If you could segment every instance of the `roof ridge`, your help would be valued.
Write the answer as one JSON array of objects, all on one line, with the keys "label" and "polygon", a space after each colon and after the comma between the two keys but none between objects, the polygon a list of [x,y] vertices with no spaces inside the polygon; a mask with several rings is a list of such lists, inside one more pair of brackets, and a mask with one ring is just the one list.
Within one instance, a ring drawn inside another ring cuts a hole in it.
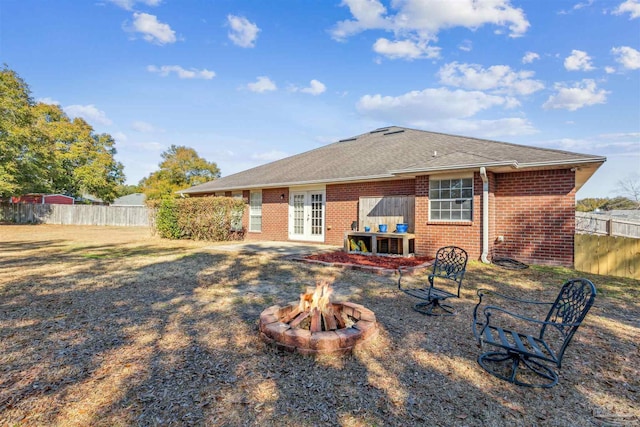
[{"label": "roof ridge", "polygon": [[598,155],[589,154],[557,149],[540,147],[529,145],[520,144],[502,141],[463,135],[453,134],[447,134],[449,133],[431,131],[420,129],[408,128],[404,128],[397,126],[390,126],[418,132],[441,135],[451,137],[455,137],[462,138],[484,142],[494,143],[512,146],[538,150],[545,151],[552,151],[557,153],[568,154],[576,154],[584,156],[603,157]]}]

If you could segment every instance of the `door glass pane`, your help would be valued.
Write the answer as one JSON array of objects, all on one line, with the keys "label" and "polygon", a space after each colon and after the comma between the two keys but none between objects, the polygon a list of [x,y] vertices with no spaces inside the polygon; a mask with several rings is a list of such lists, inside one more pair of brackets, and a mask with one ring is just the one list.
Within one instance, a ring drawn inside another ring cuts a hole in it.
[{"label": "door glass pane", "polygon": [[323,194],[311,194],[311,215],[312,221],[311,230],[311,234],[315,236],[322,235],[323,227]]},{"label": "door glass pane", "polygon": [[294,234],[304,234],[304,198],[305,198],[303,194],[297,194],[293,196],[293,207],[294,211],[293,213],[294,219],[294,223],[293,230]]}]

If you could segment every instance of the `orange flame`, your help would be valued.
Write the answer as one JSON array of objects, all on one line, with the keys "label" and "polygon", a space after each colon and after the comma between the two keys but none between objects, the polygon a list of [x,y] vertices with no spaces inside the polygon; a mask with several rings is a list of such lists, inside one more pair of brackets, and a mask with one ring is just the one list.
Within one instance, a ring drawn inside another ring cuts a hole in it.
[{"label": "orange flame", "polygon": [[315,289],[312,288],[308,288],[306,293],[300,295],[300,299],[299,308],[301,312],[308,311],[312,311],[313,309],[317,309],[323,313],[329,314],[333,312],[330,300],[330,297],[333,291],[329,282],[324,280],[317,283]]}]

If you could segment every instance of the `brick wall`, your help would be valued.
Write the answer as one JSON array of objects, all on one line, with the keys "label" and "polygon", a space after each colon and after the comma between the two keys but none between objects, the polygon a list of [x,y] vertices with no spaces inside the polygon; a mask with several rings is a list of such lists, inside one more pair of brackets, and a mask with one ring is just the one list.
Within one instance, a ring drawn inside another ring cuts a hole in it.
[{"label": "brick wall", "polygon": [[326,189],[326,212],[325,243],[333,245],[343,245],[344,232],[351,230],[351,223],[358,220],[358,203],[360,197],[369,197],[392,196],[411,195],[415,194],[415,181],[412,179],[346,184],[327,185]]},{"label": "brick wall", "polygon": [[247,231],[245,240],[252,241],[262,240],[263,241],[284,241],[288,240],[288,214],[289,188],[266,189],[262,190],[262,232],[253,232],[249,231],[249,200],[250,191],[243,192],[243,196],[247,202],[245,213],[243,219],[243,224]]},{"label": "brick wall", "polygon": [[451,245],[459,246],[468,252],[470,259],[479,259],[482,251],[482,182],[479,173],[474,173],[474,189],[472,221],[466,222],[429,221],[429,176],[420,176],[416,178],[416,254],[421,255],[428,255],[433,256],[440,247]]},{"label": "brick wall", "polygon": [[495,244],[494,256],[515,258],[520,261],[533,264],[559,265],[571,267],[573,263],[575,223],[575,173],[568,169],[546,171],[518,172],[496,175],[495,236],[504,236],[504,242]]},{"label": "brick wall", "polygon": [[[489,183],[489,257],[511,257],[526,263],[569,266],[573,266],[573,249],[575,198],[575,174],[569,170],[519,172],[500,174],[488,173]],[[358,220],[358,202],[360,197],[415,195],[415,213],[416,254],[421,255],[434,255],[438,248],[448,245],[460,246],[468,252],[471,259],[479,260],[482,250],[482,180],[479,173],[474,173],[473,219],[469,222],[428,222],[429,202],[429,176],[420,176],[414,179],[348,184],[327,185],[326,192],[325,244],[342,245],[345,231],[351,230],[351,223]],[[247,232],[245,240],[288,240],[288,208],[289,188],[263,190],[263,227],[260,233]],[[242,222],[248,230],[248,205]],[[248,204],[250,194],[246,190],[243,195]],[[504,242],[497,242],[498,236],[504,236]]]}]

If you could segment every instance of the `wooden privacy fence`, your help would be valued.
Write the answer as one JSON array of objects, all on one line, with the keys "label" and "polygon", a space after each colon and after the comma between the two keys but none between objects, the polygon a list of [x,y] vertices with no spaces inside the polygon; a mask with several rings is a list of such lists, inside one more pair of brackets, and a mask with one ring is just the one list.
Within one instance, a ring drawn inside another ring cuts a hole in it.
[{"label": "wooden privacy fence", "polygon": [[383,197],[359,197],[358,231],[364,231],[365,226],[371,227],[371,231],[378,231],[378,224],[387,224],[389,232],[394,232],[397,223],[404,223],[408,224],[408,232],[413,233],[415,225],[415,196],[387,196]]},{"label": "wooden privacy fence", "polygon": [[0,204],[0,221],[10,222],[20,224],[38,223],[49,224],[76,225],[123,226],[149,226],[151,222],[150,215],[154,212],[145,206],[114,206],[80,205],[40,204],[30,204],[20,203],[18,204]]},{"label": "wooden privacy fence", "polygon": [[584,234],[576,234],[574,248],[575,253],[574,264],[575,269],[580,271],[603,275],[608,275],[631,278],[640,280],[640,239]]},{"label": "wooden privacy fence", "polygon": [[581,212],[576,212],[575,216],[576,220],[576,233],[581,233],[601,235],[618,236],[640,238],[640,222],[636,221],[619,219],[608,216],[604,214],[597,214]]}]

